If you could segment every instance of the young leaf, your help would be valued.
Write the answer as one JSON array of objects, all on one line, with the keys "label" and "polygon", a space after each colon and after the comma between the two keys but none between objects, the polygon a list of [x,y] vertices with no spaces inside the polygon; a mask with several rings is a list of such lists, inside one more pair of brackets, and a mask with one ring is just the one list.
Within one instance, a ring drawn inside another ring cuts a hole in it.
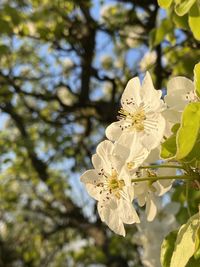
[{"label": "young leaf", "polygon": [[168,33],[173,32],[173,24],[171,20],[172,19],[163,19],[161,22],[160,26],[159,26],[151,31],[150,34],[150,47],[152,48],[156,46],[162,42]]},{"label": "young leaf", "polygon": [[194,70],[194,81],[196,93],[199,98],[200,96],[200,61],[199,63],[195,65]]},{"label": "young leaf", "polygon": [[164,159],[166,159],[174,157],[176,154],[177,149],[176,146],[176,134],[180,126],[180,124],[178,123],[174,125],[173,126],[171,129],[172,133],[173,133],[166,141],[162,143],[161,148],[161,152],[160,156]]},{"label": "young leaf", "polygon": [[197,138],[200,126],[200,102],[195,102],[197,103],[191,103],[187,105],[183,112],[181,126],[177,133],[177,152],[176,156],[179,160],[184,158],[190,153],[194,146]]},{"label": "young leaf", "polygon": [[161,148],[161,158],[165,159],[172,158],[176,155],[177,148],[176,147],[176,136],[174,133],[173,135],[169,137],[166,141],[162,143]]},{"label": "young leaf", "polygon": [[177,266],[185,267],[191,257],[194,255],[195,251],[195,234],[199,225],[199,215],[197,212],[197,214],[190,218],[188,222],[180,228],[179,232],[178,232],[174,250],[171,260],[170,267],[179,267]]},{"label": "young leaf", "polygon": [[158,2],[159,6],[165,9],[169,8],[173,0],[158,0]]},{"label": "young leaf", "polygon": [[186,162],[190,162],[190,164],[196,164],[196,162],[200,161],[200,152],[199,154],[200,148],[200,132],[196,140],[195,144],[192,149],[190,153],[185,157],[184,161]]},{"label": "young leaf", "polygon": [[187,12],[188,14],[188,12],[195,2],[197,0],[182,0],[180,3],[175,6],[175,13],[176,11],[177,15],[182,16],[186,14]]},{"label": "young leaf", "polygon": [[187,267],[199,267],[200,265],[200,259],[195,259],[194,255],[193,258],[192,256],[186,266]]},{"label": "young leaf", "polygon": [[200,40],[200,8],[198,4],[196,2],[191,9],[189,13],[189,25],[194,36],[197,40]]},{"label": "young leaf", "polygon": [[177,27],[182,29],[189,30],[188,18],[188,14],[185,15],[180,17],[181,16],[179,16],[174,12],[172,16],[173,21]]},{"label": "young leaf", "polygon": [[195,236],[195,254],[198,254],[200,251],[199,252],[200,248],[200,223],[196,231]]},{"label": "young leaf", "polygon": [[165,238],[161,246],[161,259],[160,257],[162,267],[169,267],[172,255],[174,249],[175,243],[177,236],[178,231],[176,230],[171,232],[170,232]]}]

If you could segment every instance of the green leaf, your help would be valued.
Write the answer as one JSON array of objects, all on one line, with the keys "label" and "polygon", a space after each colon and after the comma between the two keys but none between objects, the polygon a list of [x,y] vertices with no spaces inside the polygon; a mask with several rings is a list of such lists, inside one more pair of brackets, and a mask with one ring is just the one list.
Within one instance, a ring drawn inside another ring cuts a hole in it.
[{"label": "green leaf", "polygon": [[191,257],[186,266],[187,267],[199,267],[200,265],[200,259],[195,259],[195,257]]},{"label": "green leaf", "polygon": [[178,130],[180,127],[180,123],[177,123],[173,125],[171,129],[172,133],[176,134]]},{"label": "green leaf", "polygon": [[195,259],[200,261],[200,246],[199,249],[195,252],[194,257]]},{"label": "green leaf", "polygon": [[166,159],[174,157],[176,154],[177,149],[176,144],[176,135],[173,134],[173,135],[168,138],[163,144],[162,142],[161,149],[161,157],[164,159]]},{"label": "green leaf", "polygon": [[182,16],[186,14],[187,12],[188,14],[188,12],[195,2],[197,0],[183,0],[175,6],[175,13],[176,11],[177,15]]},{"label": "green leaf", "polygon": [[200,126],[200,102],[195,102],[197,103],[191,103],[186,106],[183,112],[182,117],[181,126],[177,133],[177,152],[176,156],[179,160],[184,158],[190,153],[194,146],[197,139]]},{"label": "green leaf", "polygon": [[[196,162],[197,162],[200,160],[200,152],[199,154],[200,148],[200,133],[199,133],[194,146],[189,154],[185,157],[184,161],[189,162],[194,166],[196,166]],[[197,161],[195,162],[193,161]]]},{"label": "green leaf", "polygon": [[200,255],[199,256],[200,248],[200,225],[199,225],[196,231],[195,236],[195,253],[197,256],[198,259]]},{"label": "green leaf", "polygon": [[179,267],[177,266],[185,267],[191,257],[194,255],[195,251],[195,235],[196,231],[199,226],[199,215],[197,212],[197,214],[190,218],[186,224],[181,227],[177,235],[174,251],[172,255],[170,266],[171,267]]},{"label": "green leaf", "polygon": [[198,4],[196,2],[191,9],[189,13],[189,25],[194,36],[197,40],[200,40],[200,8]]},{"label": "green leaf", "polygon": [[10,53],[10,48],[7,46],[3,44],[0,44],[0,55],[4,55]]},{"label": "green leaf", "polygon": [[173,25],[171,19],[163,19],[160,25],[161,26],[159,26],[151,31],[150,34],[150,47],[152,48],[156,46],[162,42],[168,33],[173,33]]},{"label": "green leaf", "polygon": [[194,70],[194,81],[196,93],[198,96],[199,98],[200,96],[200,61],[199,63],[195,65]]},{"label": "green leaf", "polygon": [[9,22],[5,20],[0,17],[0,28],[1,30],[0,35],[3,34],[11,34],[13,31],[12,27],[10,23],[11,22]]},{"label": "green leaf", "polygon": [[178,231],[176,230],[171,232],[170,232],[165,238],[161,246],[161,259],[160,257],[162,267],[169,267],[172,255],[174,249],[175,243],[177,236]]},{"label": "green leaf", "polygon": [[159,6],[166,9],[169,8],[173,0],[158,0],[158,2]]},{"label": "green leaf", "polygon": [[178,124],[174,124],[171,129],[172,133],[173,133],[166,141],[161,144],[161,156],[164,160],[165,159],[171,158],[175,156],[177,151],[176,142],[176,134],[180,126],[180,123],[176,123]]},{"label": "green leaf", "polygon": [[179,16],[174,12],[172,16],[173,16],[173,21],[177,27],[182,29],[189,30],[188,18],[188,14],[185,15],[180,17],[181,16]]}]

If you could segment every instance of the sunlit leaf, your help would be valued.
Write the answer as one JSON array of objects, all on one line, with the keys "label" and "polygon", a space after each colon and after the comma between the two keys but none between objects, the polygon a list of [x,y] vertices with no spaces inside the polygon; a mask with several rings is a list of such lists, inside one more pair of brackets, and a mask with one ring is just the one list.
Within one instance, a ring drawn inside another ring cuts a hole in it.
[{"label": "sunlit leaf", "polygon": [[199,214],[197,214],[192,217],[189,220],[186,224],[181,227],[177,235],[177,237],[174,249],[171,260],[170,267],[176,267],[178,266],[185,267],[190,258],[194,255],[195,251],[195,235],[196,231],[199,226]]},{"label": "sunlit leaf", "polygon": [[194,72],[194,80],[196,93],[200,98],[200,63],[199,63],[195,65]]},{"label": "sunlit leaf", "polygon": [[174,231],[169,233],[165,238],[161,246],[161,263],[162,267],[169,267],[170,265],[172,254],[174,249],[175,243],[177,236],[178,231],[176,230]]},{"label": "sunlit leaf", "polygon": [[182,117],[181,126],[177,134],[177,156],[176,154],[177,159],[182,159],[188,155],[194,146],[197,138],[200,126],[200,103],[191,103],[186,106],[186,107],[183,112]]},{"label": "sunlit leaf", "polygon": [[173,25],[171,19],[163,19],[159,27],[153,29],[150,34],[150,46],[151,48],[154,47],[159,44],[163,41],[167,33],[173,32]]},{"label": "sunlit leaf", "polygon": [[167,8],[169,8],[173,0],[158,0],[158,2],[159,6],[166,9]]},{"label": "sunlit leaf", "polygon": [[189,13],[189,25],[195,38],[198,40],[200,40],[200,7],[196,2],[193,7],[191,9]]},{"label": "sunlit leaf", "polygon": [[175,10],[178,15],[181,16],[185,15],[190,9],[195,2],[197,0],[183,0],[175,6]]}]

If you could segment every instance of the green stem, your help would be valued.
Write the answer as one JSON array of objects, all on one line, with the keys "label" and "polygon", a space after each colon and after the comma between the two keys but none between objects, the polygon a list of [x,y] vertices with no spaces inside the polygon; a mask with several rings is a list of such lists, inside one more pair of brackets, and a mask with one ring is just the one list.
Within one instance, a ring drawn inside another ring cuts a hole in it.
[{"label": "green stem", "polygon": [[189,184],[187,181],[186,186],[186,196],[187,208],[188,216],[191,217],[191,213],[189,203]]},{"label": "green stem", "polygon": [[184,167],[179,165],[180,166],[172,165],[151,165],[147,166],[142,166],[138,168],[142,169],[153,168],[153,169],[158,168],[171,168],[182,169],[186,169]]},{"label": "green stem", "polygon": [[194,180],[194,178],[190,176],[186,175],[180,175],[178,176],[164,176],[148,177],[136,178],[135,180],[133,177],[132,182],[135,182],[150,181],[153,182],[151,181],[164,180],[174,179],[183,180]]}]

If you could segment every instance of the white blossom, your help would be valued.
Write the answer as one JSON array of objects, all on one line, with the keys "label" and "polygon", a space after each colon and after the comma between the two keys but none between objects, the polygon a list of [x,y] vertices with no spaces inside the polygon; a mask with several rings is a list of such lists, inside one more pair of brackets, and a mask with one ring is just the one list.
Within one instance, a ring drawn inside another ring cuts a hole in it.
[{"label": "white blossom", "polygon": [[100,143],[97,148],[96,154],[93,155],[92,160],[94,168],[85,172],[81,177],[81,181],[84,183],[89,194],[91,196],[98,201],[97,207],[101,220],[103,221],[116,233],[124,236],[125,234],[124,224],[139,223],[139,218],[132,204],[134,196],[133,188],[131,184],[131,178],[133,173],[136,169],[144,160],[148,156],[148,151],[137,142],[136,141],[136,137],[132,143],[131,142],[132,148],[135,144],[135,149],[128,149],[127,147],[123,147],[123,144],[113,143],[107,140]]},{"label": "white blossom", "polygon": [[152,52],[148,52],[144,55],[139,64],[140,68],[141,71],[143,72],[147,70],[154,64],[155,64],[157,57],[157,56],[155,51],[150,51]]},{"label": "white blossom", "polygon": [[[172,179],[162,180],[152,181],[158,176],[176,176],[176,168],[157,168],[153,169],[144,169],[137,172],[135,178],[144,177],[148,177],[153,180],[147,181],[138,182],[134,183],[134,190],[135,196],[133,197],[137,198],[139,206],[144,206],[146,203],[146,209],[147,221],[151,221],[155,218],[157,211],[156,198],[163,195],[168,191],[171,189],[172,184],[174,180]],[[146,160],[145,159],[144,165],[149,165],[153,163],[155,164],[155,163],[159,164],[158,160],[159,160],[160,149],[158,146],[156,149],[152,150],[150,154]]]},{"label": "white blossom", "polygon": [[175,215],[178,211],[180,207],[179,203],[173,202],[167,204],[163,207],[161,206],[161,202],[157,200],[158,212],[156,219],[152,222],[147,222],[144,212],[141,211],[140,216],[141,220],[141,224],[137,225],[138,231],[134,238],[134,239],[138,245],[142,246],[141,257],[142,262],[145,267],[161,267],[160,260],[160,249],[164,238],[170,231],[175,230],[178,226]]},{"label": "white blossom", "polygon": [[120,35],[126,37],[125,40],[126,43],[129,48],[134,48],[138,46],[141,42],[141,39],[144,34],[144,28],[140,26],[136,25],[137,26],[131,26],[127,25],[123,30],[124,31],[120,31]]},{"label": "white blossom", "polygon": [[109,140],[120,142],[120,138],[126,138],[127,142],[130,143],[128,139],[133,139],[133,134],[137,134],[138,142],[141,142],[147,149],[151,150],[159,145],[164,133],[165,127],[165,120],[161,113],[165,107],[164,102],[160,99],[162,94],[161,90],[155,90],[152,81],[150,74],[147,72],[142,85],[141,85],[138,77],[131,79],[128,83],[123,93],[121,100],[121,104],[122,106],[119,112],[119,121],[113,123],[107,127],[106,131],[106,135]]},{"label": "white blossom", "polygon": [[74,98],[73,94],[69,91],[67,87],[65,87],[61,86],[57,88],[57,93],[58,97],[62,103],[68,106],[72,105],[74,102]]},{"label": "white blossom", "polygon": [[62,63],[63,63],[64,68],[67,70],[71,70],[75,65],[76,64],[72,61],[73,60],[69,58],[65,58]]},{"label": "white blossom", "polygon": [[176,123],[181,121],[181,115],[184,109],[184,108],[188,103],[193,102],[199,101],[199,100],[195,92],[195,90],[194,83],[190,80],[184,77],[179,76],[173,78],[168,82],[167,87],[167,94],[164,99],[168,106],[168,110],[167,108],[163,113],[163,114],[166,118],[168,120],[173,123]]}]

